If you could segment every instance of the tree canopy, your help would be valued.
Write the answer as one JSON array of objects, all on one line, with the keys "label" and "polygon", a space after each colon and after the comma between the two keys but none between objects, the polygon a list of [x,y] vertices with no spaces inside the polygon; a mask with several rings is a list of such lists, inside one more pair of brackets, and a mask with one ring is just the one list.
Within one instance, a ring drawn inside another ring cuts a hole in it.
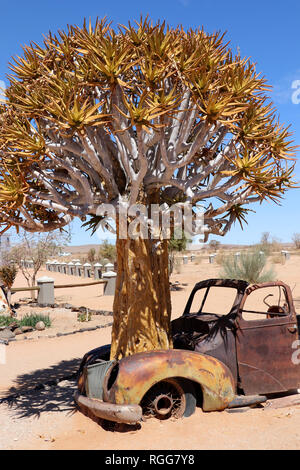
[{"label": "tree canopy", "polygon": [[268,85],[250,60],[232,52],[221,33],[209,34],[200,29],[184,31],[182,27],[172,28],[161,22],[153,24],[149,18],[114,30],[106,20],[98,20],[94,26],[85,22],[82,27],[71,26],[55,35],[49,32],[42,45],[32,43],[24,47],[24,56],[15,58],[10,65],[11,72],[5,100],[0,107],[0,221],[3,229],[15,226],[31,231],[47,231],[63,227],[75,217],[95,216],[100,203],[111,203],[117,206],[120,196],[127,199],[130,204],[144,202],[147,195],[155,193],[159,204],[181,201],[195,205],[200,201],[205,207],[205,234],[224,235],[236,219],[241,223],[246,220],[248,204],[269,199],[278,202],[286,190],[294,185],[292,175],[294,150],[288,129],[279,123],[275,110],[267,95]]}]

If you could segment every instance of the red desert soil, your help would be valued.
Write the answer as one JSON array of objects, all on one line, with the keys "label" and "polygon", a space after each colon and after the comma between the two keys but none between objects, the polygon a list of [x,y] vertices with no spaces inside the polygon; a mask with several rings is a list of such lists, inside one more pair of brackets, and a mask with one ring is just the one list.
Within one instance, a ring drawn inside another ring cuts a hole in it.
[{"label": "red desert soil", "polygon": [[[110,342],[110,326],[99,330],[60,337],[38,339],[36,334],[31,341],[19,339],[6,347],[7,360],[5,365],[0,365],[0,397],[20,393],[14,400],[0,404],[0,449],[174,449],[295,449],[300,447],[300,406],[296,405],[275,409],[270,406],[253,409],[204,413],[199,408],[191,418],[181,420],[160,422],[156,420],[148,420],[137,430],[125,428],[114,431],[98,424],[74,409],[72,401],[72,395],[75,385],[73,380],[62,381],[57,387],[49,385],[39,390],[32,390],[37,384],[50,382],[58,378],[62,379],[74,373],[83,354],[91,348]],[[173,318],[181,314],[192,287],[198,281],[211,277],[219,277],[220,266],[210,264],[205,260],[200,263],[181,266],[181,273],[172,275],[172,280],[188,284],[182,291],[172,292]],[[73,305],[106,310],[111,310],[113,299],[102,295],[102,286],[92,286],[56,290],[56,302],[68,302]],[[298,256],[294,256],[284,265],[276,265],[277,277],[292,286],[294,299],[300,299],[300,265]],[[76,318],[71,312],[62,311],[59,315],[49,311],[54,327],[45,331],[49,334],[62,330],[66,331],[74,329]],[[50,273],[56,284],[82,282],[77,278],[55,273]],[[111,317],[93,318],[93,322],[111,322]],[[15,286],[26,286],[23,278],[19,275]],[[25,297],[24,293],[18,293],[13,296],[14,301]],[[79,326],[90,326],[90,322]],[[23,313],[28,307],[22,307]],[[41,277],[47,272],[40,272]],[[215,301],[222,303],[221,299]]]}]

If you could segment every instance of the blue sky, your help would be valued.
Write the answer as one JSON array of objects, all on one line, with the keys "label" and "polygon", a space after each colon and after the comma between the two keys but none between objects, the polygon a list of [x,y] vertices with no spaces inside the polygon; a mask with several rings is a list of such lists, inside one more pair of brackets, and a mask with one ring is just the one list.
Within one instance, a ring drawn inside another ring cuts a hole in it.
[{"label": "blue sky", "polygon": [[[290,124],[294,134],[295,143],[300,146],[300,104],[292,103],[292,97],[294,92],[294,101],[300,101],[300,45],[299,37],[300,25],[300,0],[286,0],[282,3],[268,0],[254,0],[250,2],[242,2],[238,0],[216,1],[198,0],[153,0],[149,2],[116,0],[112,1],[77,0],[25,1],[14,0],[14,2],[2,1],[0,7],[1,22],[0,35],[0,81],[4,80],[8,70],[7,66],[11,56],[21,54],[21,46],[32,41],[41,43],[43,34],[65,28],[67,24],[82,24],[84,17],[94,20],[99,17],[107,16],[115,25],[138,19],[141,13],[155,19],[164,19],[172,26],[182,24],[185,28],[203,26],[206,31],[211,32],[218,30],[227,31],[227,38],[235,50],[239,46],[242,55],[252,58],[257,64],[257,69],[267,77],[269,84],[274,87],[271,96],[278,110],[282,122]],[[261,233],[267,231],[282,241],[290,241],[293,233],[300,232],[299,208],[300,198],[300,189],[289,191],[280,207],[270,203],[252,207],[257,211],[249,216],[247,225],[242,232],[238,225],[220,242],[229,243],[255,243],[260,239]],[[89,234],[80,228],[80,224],[77,220],[73,225],[73,233],[72,244],[97,243],[99,239],[97,235],[91,238]],[[300,180],[299,164],[296,164],[296,176]],[[101,239],[111,235],[100,234]],[[297,88],[292,88],[293,83]]]}]

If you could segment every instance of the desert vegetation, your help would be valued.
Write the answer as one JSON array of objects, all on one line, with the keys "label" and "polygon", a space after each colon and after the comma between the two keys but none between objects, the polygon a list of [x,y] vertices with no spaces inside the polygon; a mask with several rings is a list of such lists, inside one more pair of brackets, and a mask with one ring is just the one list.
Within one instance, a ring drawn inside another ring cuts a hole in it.
[{"label": "desert vegetation", "polygon": [[36,314],[26,314],[20,319],[4,316],[0,315],[0,327],[3,326],[9,326],[13,324],[15,324],[17,328],[18,327],[26,326],[34,328],[38,322],[42,322],[44,323],[46,328],[52,327],[51,326],[51,321],[49,316],[48,315]]},{"label": "desert vegetation", "polygon": [[300,233],[294,233],[292,239],[293,242],[296,249],[299,250],[300,248]]},{"label": "desert vegetation", "polygon": [[3,264],[0,268],[0,279],[6,289],[7,297],[9,303],[10,303],[11,297],[11,289],[15,280],[17,273],[18,270],[15,264],[11,263],[9,264]]},{"label": "desert vegetation", "polygon": [[[35,286],[37,274],[48,259],[58,254],[62,251],[62,247],[69,239],[69,234],[66,232],[55,231],[47,233],[38,233],[30,234],[24,230],[20,230],[15,243],[13,247],[4,254],[4,261],[6,265],[10,265],[11,263],[21,271],[29,287]],[[34,291],[32,291],[32,298],[36,297]],[[31,261],[29,266],[25,261]]]},{"label": "desert vegetation", "polygon": [[267,269],[267,255],[261,251],[255,250],[257,251],[249,251],[240,253],[239,256],[235,255],[232,255],[225,257],[222,263],[222,270],[219,275],[224,278],[245,280],[249,283],[260,283],[275,280],[275,273],[272,267]]}]

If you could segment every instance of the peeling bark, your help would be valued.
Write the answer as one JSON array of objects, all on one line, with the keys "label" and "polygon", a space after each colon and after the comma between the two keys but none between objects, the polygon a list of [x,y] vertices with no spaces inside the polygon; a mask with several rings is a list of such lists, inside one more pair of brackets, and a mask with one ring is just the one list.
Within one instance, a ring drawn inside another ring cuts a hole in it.
[{"label": "peeling bark", "polygon": [[117,257],[118,265],[115,296],[113,310],[114,319],[113,323],[111,357],[117,359],[140,352],[159,349],[167,349],[171,347],[170,326],[171,307],[169,283],[168,262],[168,240],[139,239],[117,239]]}]

